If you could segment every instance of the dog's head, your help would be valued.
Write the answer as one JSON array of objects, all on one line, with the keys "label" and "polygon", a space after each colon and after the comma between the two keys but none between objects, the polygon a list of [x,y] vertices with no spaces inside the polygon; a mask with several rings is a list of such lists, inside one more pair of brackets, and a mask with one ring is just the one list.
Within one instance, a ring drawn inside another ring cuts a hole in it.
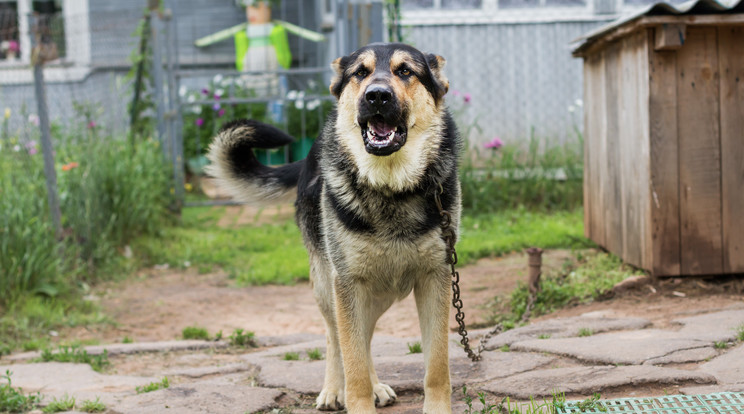
[{"label": "dog's head", "polygon": [[417,133],[429,128],[431,123],[438,122],[440,106],[450,84],[442,72],[445,62],[441,56],[425,54],[410,46],[398,43],[386,44],[377,43],[364,47],[349,55],[335,60],[332,65],[335,75],[330,87],[331,93],[339,100],[339,126],[356,127],[360,144],[364,145],[366,152],[375,156],[388,156],[398,151],[406,145],[407,140]]}]

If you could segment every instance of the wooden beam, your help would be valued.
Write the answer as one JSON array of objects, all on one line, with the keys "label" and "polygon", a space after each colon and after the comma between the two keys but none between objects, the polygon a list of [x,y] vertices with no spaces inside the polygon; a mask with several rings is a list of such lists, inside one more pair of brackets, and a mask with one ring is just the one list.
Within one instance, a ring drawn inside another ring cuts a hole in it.
[{"label": "wooden beam", "polygon": [[665,23],[655,28],[655,38],[654,51],[679,50],[684,44],[686,32],[686,24],[677,24]]}]

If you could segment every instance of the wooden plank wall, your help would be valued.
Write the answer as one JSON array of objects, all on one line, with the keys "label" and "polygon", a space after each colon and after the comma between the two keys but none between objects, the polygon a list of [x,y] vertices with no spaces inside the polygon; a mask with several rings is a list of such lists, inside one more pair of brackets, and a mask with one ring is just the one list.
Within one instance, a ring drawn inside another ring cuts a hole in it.
[{"label": "wooden plank wall", "polygon": [[649,84],[650,88],[649,105],[650,127],[650,186],[652,225],[652,264],[648,269],[655,275],[681,275],[680,238],[678,152],[677,111],[677,56],[675,51],[654,52],[654,36],[649,36]]},{"label": "wooden plank wall", "polygon": [[720,84],[720,102],[722,193],[723,264],[723,271],[727,273],[744,273],[744,27],[719,27],[718,33]]},{"label": "wooden plank wall", "polygon": [[604,185],[602,178],[606,176],[606,163],[602,155],[606,154],[606,144],[607,126],[605,88],[605,68],[602,54],[594,54],[586,59],[584,64],[585,82],[584,94],[585,110],[585,139],[584,198],[585,236],[604,246],[605,242]]},{"label": "wooden plank wall", "polygon": [[685,275],[722,273],[721,172],[719,73],[717,30],[712,27],[688,27],[685,44],[677,53],[677,117],[679,144],[680,237],[681,241],[681,273]]}]

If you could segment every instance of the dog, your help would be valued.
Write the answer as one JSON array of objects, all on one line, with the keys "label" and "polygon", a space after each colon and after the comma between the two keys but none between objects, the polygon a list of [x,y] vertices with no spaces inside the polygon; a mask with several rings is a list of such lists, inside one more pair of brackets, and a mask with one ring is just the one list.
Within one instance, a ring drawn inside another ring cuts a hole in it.
[{"label": "dog", "polygon": [[338,102],[305,160],[274,168],[259,164],[253,152],[253,148],[277,148],[294,140],[273,126],[250,120],[233,121],[225,125],[210,145],[208,173],[237,199],[251,203],[295,199],[296,216],[310,260],[310,278],[316,300],[325,319],[327,344],[325,380],[315,405],[320,411],[346,409],[352,414],[376,412],[375,406],[391,405],[396,399],[395,392],[377,378],[369,350],[376,321],[395,301],[403,299],[413,290],[419,315],[426,372],[424,379],[424,413],[451,413],[451,392],[448,353],[450,274],[440,215],[434,196],[439,195],[443,209],[450,213],[456,236],[461,211],[458,158],[462,146],[453,120],[443,102],[450,85],[444,73],[445,59],[399,43],[375,43],[331,63],[334,74],[329,89]]}]

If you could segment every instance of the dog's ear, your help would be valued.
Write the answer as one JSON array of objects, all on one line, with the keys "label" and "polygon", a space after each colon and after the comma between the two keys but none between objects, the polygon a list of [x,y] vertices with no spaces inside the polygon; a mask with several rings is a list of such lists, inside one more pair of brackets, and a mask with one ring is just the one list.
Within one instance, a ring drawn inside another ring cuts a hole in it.
[{"label": "dog's ear", "polygon": [[438,98],[442,97],[448,92],[449,88],[449,82],[443,71],[444,67],[446,64],[446,60],[441,56],[433,54],[426,54],[427,65],[428,65],[433,78],[437,85],[440,92]]},{"label": "dog's ear", "polygon": [[331,64],[331,67],[334,73],[330,85],[330,93],[338,99],[343,89],[344,80],[345,76],[344,75],[349,58],[346,56],[335,59]]}]

